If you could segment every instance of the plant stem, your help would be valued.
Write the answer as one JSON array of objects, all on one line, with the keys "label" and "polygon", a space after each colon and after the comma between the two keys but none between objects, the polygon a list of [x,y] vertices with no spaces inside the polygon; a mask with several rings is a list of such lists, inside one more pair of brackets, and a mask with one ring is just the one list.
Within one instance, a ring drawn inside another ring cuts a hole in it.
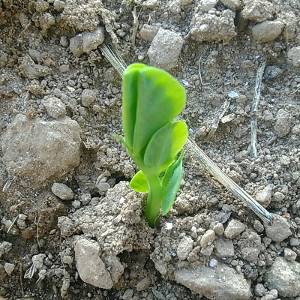
[{"label": "plant stem", "polygon": [[161,204],[162,198],[162,189],[160,180],[158,176],[154,175],[149,175],[151,176],[147,176],[149,187],[150,192],[148,193],[147,202],[145,208],[145,215],[148,222],[151,227],[154,227],[160,215]]}]

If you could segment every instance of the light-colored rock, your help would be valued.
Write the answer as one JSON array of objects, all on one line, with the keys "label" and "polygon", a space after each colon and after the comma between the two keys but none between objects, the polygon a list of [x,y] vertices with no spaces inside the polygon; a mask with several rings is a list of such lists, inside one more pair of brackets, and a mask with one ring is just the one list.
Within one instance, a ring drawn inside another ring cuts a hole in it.
[{"label": "light-colored rock", "polygon": [[44,260],[46,257],[47,256],[43,253],[39,253],[41,254],[34,255],[32,258],[32,263],[35,269],[37,270],[41,270],[44,266]]},{"label": "light-colored rock", "polygon": [[203,235],[200,241],[200,244],[202,248],[205,248],[213,243],[215,239],[215,232],[212,230],[210,229],[206,231]]},{"label": "light-colored rock", "polygon": [[138,292],[146,290],[151,284],[151,279],[149,277],[145,277],[136,284],[136,289]]},{"label": "light-colored rock", "polygon": [[288,57],[289,62],[295,67],[300,67],[300,46],[296,46],[298,47],[293,47],[290,49],[289,50],[287,55]]},{"label": "light-colored rock", "polygon": [[63,11],[65,6],[65,2],[60,0],[55,0],[53,4],[54,9],[59,12]]},{"label": "light-colored rock", "polygon": [[39,24],[42,30],[43,31],[45,32],[52,27],[55,23],[55,18],[52,14],[48,13],[43,13],[39,18]]},{"label": "light-colored rock", "polygon": [[0,242],[0,260],[2,256],[7,253],[12,249],[12,244],[10,242],[2,241],[4,242]]},{"label": "light-colored rock", "polygon": [[225,6],[235,11],[235,10],[240,9],[241,5],[241,1],[239,0],[221,0],[221,1],[223,4]]},{"label": "light-colored rock", "polygon": [[87,32],[81,33],[70,39],[70,50],[73,54],[73,55],[78,57],[85,53],[89,54],[91,51],[96,49],[100,45],[104,42],[104,29],[103,27],[99,27],[93,32]]},{"label": "light-colored rock", "polygon": [[191,26],[190,34],[193,39],[200,42],[206,41],[211,42],[218,42],[222,41],[228,43],[232,38],[236,36],[235,27],[234,23],[235,13],[228,9],[221,12],[219,16],[213,14],[207,13],[203,14],[202,12],[196,13],[194,15],[191,22]]},{"label": "light-colored rock", "polygon": [[177,255],[180,260],[185,260],[188,256],[192,250],[193,248],[193,239],[190,237],[186,237],[182,238],[178,245],[177,250]]},{"label": "light-colored rock", "polygon": [[70,171],[80,163],[80,128],[77,122],[67,117],[62,119],[50,121],[45,121],[38,119],[28,119],[24,114],[18,114],[2,136],[2,142],[3,160],[9,173],[13,176],[21,176],[32,184],[37,185],[44,184],[49,178],[53,179],[58,178]]},{"label": "light-colored rock", "polygon": [[269,224],[265,224],[265,228],[266,234],[269,238],[276,242],[281,242],[286,239],[290,236],[292,235],[292,233],[290,229],[290,226],[287,220],[281,216],[277,215],[273,215],[274,219],[271,225]]},{"label": "light-colored rock", "polygon": [[111,289],[113,285],[113,282],[109,273],[106,268],[104,263],[99,256],[100,252],[100,248],[97,242],[94,242],[84,238],[81,238],[76,241],[74,246],[76,266],[80,277],[83,281],[96,287],[107,289]]},{"label": "light-colored rock", "polygon": [[284,251],[284,258],[288,261],[295,261],[297,257],[297,253],[292,250],[288,248],[285,248]]},{"label": "light-colored rock", "polygon": [[62,183],[54,183],[51,188],[52,193],[62,200],[71,200],[74,198],[74,194],[71,188],[70,188],[66,185]]},{"label": "light-colored rock", "polygon": [[144,24],[141,29],[139,33],[140,38],[146,41],[152,42],[151,41],[153,40],[159,29],[159,28],[160,27],[151,25],[145,24]]},{"label": "light-colored rock", "polygon": [[11,275],[15,268],[15,265],[11,263],[5,263],[4,266],[4,268],[7,274],[10,275]]},{"label": "light-colored rock", "polygon": [[144,8],[153,9],[159,6],[160,2],[159,0],[147,0],[143,2],[142,5]]},{"label": "light-colored rock", "polygon": [[216,234],[220,236],[223,235],[224,231],[224,227],[222,223],[217,223],[213,228],[213,229]]},{"label": "light-colored rock", "polygon": [[246,227],[244,224],[237,220],[234,219],[230,221],[226,228],[224,233],[225,237],[231,239],[235,238],[243,232],[246,228]]},{"label": "light-colored rock", "polygon": [[294,297],[300,296],[300,263],[296,262],[289,262],[281,257],[277,257],[270,270],[266,274],[266,282],[270,289],[276,289],[281,297],[286,297],[290,299],[294,299]]},{"label": "light-colored rock", "polygon": [[275,11],[274,5],[270,2],[266,0],[247,0],[243,2],[245,3],[245,5],[241,13],[242,17],[248,20],[254,21],[257,22],[261,22],[273,18],[273,15]]},{"label": "light-colored rock", "polygon": [[224,239],[218,239],[215,244],[215,247],[216,255],[221,258],[231,257],[234,256],[234,248],[232,240]]},{"label": "light-colored rock", "polygon": [[113,255],[109,255],[109,256],[103,258],[104,261],[107,268],[108,269],[112,279],[113,283],[117,283],[121,277],[124,272],[124,267],[117,256]]},{"label": "light-colored rock", "polygon": [[169,70],[176,67],[178,60],[184,41],[180,34],[176,32],[160,28],[154,38],[148,51],[148,55],[150,60],[150,64],[154,66]]},{"label": "light-colored rock", "polygon": [[214,8],[216,5],[218,1],[216,0],[200,0],[198,3],[196,10],[196,14],[198,13],[202,13],[202,14],[207,12]]},{"label": "light-colored rock", "polygon": [[237,274],[235,270],[222,263],[218,263],[217,268],[212,268],[201,266],[195,269],[181,269],[175,271],[175,280],[176,282],[185,286],[193,292],[206,297],[209,299],[220,300],[245,300],[250,299],[251,295],[250,286],[242,275]]},{"label": "light-colored rock", "polygon": [[62,117],[64,117],[66,114],[66,108],[65,104],[58,98],[53,96],[52,97],[46,98],[42,100],[42,103],[43,105],[46,109],[48,115],[56,119]]},{"label": "light-colored rock", "polygon": [[49,3],[47,1],[41,0],[37,0],[35,3],[35,8],[37,12],[41,13],[47,11],[49,8]]},{"label": "light-colored rock", "polygon": [[270,42],[276,39],[281,33],[284,27],[284,25],[281,21],[277,20],[273,20],[275,21],[265,21],[256,25],[252,27],[252,34],[255,41],[260,42]]},{"label": "light-colored rock", "polygon": [[267,207],[271,202],[272,193],[273,189],[273,185],[269,184],[261,190],[257,192],[255,197],[257,201],[265,207]]},{"label": "light-colored rock", "polygon": [[88,107],[90,106],[94,103],[96,99],[97,91],[95,90],[90,89],[86,89],[82,91],[81,100],[82,104],[84,107]]},{"label": "light-colored rock", "polygon": [[31,79],[37,79],[42,78],[50,74],[51,73],[51,69],[49,67],[38,64],[35,63],[29,55],[26,56],[22,58],[19,69],[21,74],[25,77]]},{"label": "light-colored rock", "polygon": [[279,109],[276,116],[276,121],[274,127],[275,131],[279,137],[283,137],[289,134],[290,131],[292,126],[291,121],[291,117],[290,113],[283,109]]}]

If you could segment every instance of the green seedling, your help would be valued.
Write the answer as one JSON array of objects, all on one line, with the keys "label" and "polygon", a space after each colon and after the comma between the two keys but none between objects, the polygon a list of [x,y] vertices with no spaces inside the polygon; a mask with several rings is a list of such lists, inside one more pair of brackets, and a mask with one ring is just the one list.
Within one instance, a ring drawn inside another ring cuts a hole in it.
[{"label": "green seedling", "polygon": [[132,179],[130,183],[131,188],[138,192],[148,193],[144,212],[147,220],[150,226],[155,226],[160,215],[166,215],[171,208],[176,198],[176,194],[180,186],[183,171],[182,160],[183,157],[182,150],[188,138],[188,129],[185,121],[175,119],[181,113],[185,106],[186,95],[183,86],[174,78],[168,73],[162,70],[142,64],[132,64],[125,70],[122,85],[122,123],[124,134],[123,142],[129,154],[136,164],[139,170]]}]

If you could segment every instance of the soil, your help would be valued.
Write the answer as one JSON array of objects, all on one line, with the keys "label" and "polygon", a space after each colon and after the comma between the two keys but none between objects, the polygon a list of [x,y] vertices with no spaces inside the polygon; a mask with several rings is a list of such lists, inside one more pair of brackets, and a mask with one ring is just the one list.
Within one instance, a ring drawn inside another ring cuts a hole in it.
[{"label": "soil", "polygon": [[[0,0],[0,132],[1,136],[0,163],[0,299],[191,299],[299,299],[300,265],[300,57],[300,2],[296,0],[214,1],[192,1],[176,0],[162,1],[98,0],[34,1]],[[190,128],[190,136],[221,169],[250,194],[254,196],[271,212],[281,217],[287,223],[274,232],[211,176],[198,161],[187,155],[184,162],[184,179],[173,209],[167,217],[162,218],[157,228],[150,229],[142,216],[143,196],[130,190],[128,183],[137,169],[115,137],[121,134],[121,77],[101,53],[102,37],[129,64],[137,61],[149,63],[147,52],[153,40],[151,62],[155,65],[155,53],[160,51],[160,40],[155,36],[159,27],[180,34],[183,46],[176,49],[176,53],[158,58],[167,69],[170,56],[170,72],[186,87],[187,104],[182,116]],[[258,68],[266,62],[257,114],[257,159],[250,154],[251,112]],[[81,263],[84,249],[96,250],[96,261],[90,267],[105,266],[98,282]],[[276,20],[280,30],[278,34],[262,32],[256,41],[252,29],[259,23]],[[203,16],[211,33],[202,35],[197,27]],[[71,190],[53,191],[53,183],[65,183]],[[258,16],[252,16],[251,4],[260,7]],[[141,33],[145,23],[152,26],[147,35]],[[277,265],[288,270],[277,278]],[[204,278],[210,271],[219,281]],[[96,35],[81,35],[75,40],[70,40],[85,31]],[[138,25],[134,22],[133,11],[138,17]],[[91,42],[80,46],[84,39]],[[200,275],[192,280],[191,273]],[[265,12],[266,3],[271,6]]]}]

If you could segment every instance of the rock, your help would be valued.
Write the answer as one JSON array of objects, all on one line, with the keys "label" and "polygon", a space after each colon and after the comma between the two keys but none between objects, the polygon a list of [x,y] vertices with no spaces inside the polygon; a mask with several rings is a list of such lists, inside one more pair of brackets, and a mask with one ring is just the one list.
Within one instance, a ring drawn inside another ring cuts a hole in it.
[{"label": "rock", "polygon": [[153,40],[159,29],[159,27],[147,24],[144,24],[141,29],[139,33],[140,38],[146,41],[152,42],[151,41]]},{"label": "rock", "polygon": [[19,68],[22,75],[30,79],[37,79],[42,78],[50,74],[51,73],[51,69],[49,67],[40,65],[35,63],[30,56],[25,56],[21,61],[20,67]]},{"label": "rock", "polygon": [[254,26],[253,26],[252,30],[252,34],[255,41],[260,42],[270,42],[276,39],[281,33],[284,27],[284,25],[281,21],[275,20],[273,21],[265,21]]},{"label": "rock", "polygon": [[175,271],[175,280],[176,282],[185,286],[193,292],[206,297],[209,299],[220,300],[243,300],[250,299],[251,295],[250,286],[242,275],[237,274],[235,270],[222,263],[218,263],[217,267],[213,269],[205,266],[201,266],[195,269],[181,269]]},{"label": "rock", "polygon": [[124,267],[117,256],[113,255],[109,255],[111,256],[104,257],[105,264],[111,276],[113,283],[117,283],[121,277],[124,272]]},{"label": "rock", "polygon": [[146,277],[144,278],[136,284],[136,289],[138,292],[146,290],[151,285],[151,281],[149,277]]},{"label": "rock", "polygon": [[107,289],[111,289],[113,286],[113,282],[110,275],[105,266],[99,255],[100,251],[100,248],[97,242],[94,242],[84,238],[81,238],[76,241],[74,246],[76,266],[80,277],[83,281],[96,287]]},{"label": "rock", "polygon": [[224,239],[218,239],[215,244],[215,247],[216,255],[221,258],[231,257],[234,256],[234,248],[232,240]]},{"label": "rock", "polygon": [[239,221],[234,219],[230,221],[226,228],[224,233],[225,237],[231,239],[235,238],[246,229],[246,226],[242,223]]},{"label": "rock", "polygon": [[4,66],[6,65],[8,61],[8,57],[7,53],[3,52],[5,51],[0,50],[0,65],[1,69],[2,67],[6,67]]},{"label": "rock", "polygon": [[55,17],[49,13],[45,13],[39,17],[39,24],[42,30],[43,31],[45,32],[51,27],[55,24]]},{"label": "rock", "polygon": [[213,9],[217,4],[218,1],[216,0],[200,0],[198,3],[198,5],[196,9],[196,13],[206,13]]},{"label": "rock", "polygon": [[84,107],[88,107],[90,106],[95,102],[96,98],[97,92],[96,90],[86,89],[82,91],[81,100],[82,104]]},{"label": "rock", "polygon": [[202,237],[200,241],[200,244],[202,248],[205,248],[213,243],[215,239],[215,232],[212,230],[210,229],[206,231]]},{"label": "rock", "polygon": [[43,253],[39,253],[41,254],[34,255],[32,258],[32,263],[35,269],[37,270],[41,270],[44,266],[44,260],[46,257],[47,256]]},{"label": "rock", "polygon": [[290,132],[291,128],[291,117],[289,113],[285,110],[283,109],[279,109],[276,116],[276,121],[274,127],[275,131],[279,137],[283,137],[287,135]]},{"label": "rock", "polygon": [[110,189],[110,185],[106,182],[98,182],[97,181],[96,186],[98,190],[98,192],[105,192]]},{"label": "rock", "polygon": [[281,297],[286,297],[291,298],[295,297],[300,296],[300,284],[299,286],[300,278],[300,263],[296,262],[289,262],[284,259],[280,257],[277,257],[270,270],[266,273],[266,277],[265,279],[267,284],[270,289],[276,289]]},{"label": "rock", "polygon": [[244,1],[245,5],[241,13],[241,14],[243,18],[251,21],[260,22],[264,21],[268,19],[272,19],[275,12],[275,9],[273,4],[268,1],[264,0],[246,0],[248,1]]},{"label": "rock", "polygon": [[253,227],[258,233],[262,233],[264,231],[264,227],[263,225],[259,220],[255,220],[253,226]]},{"label": "rock", "polygon": [[281,216],[277,215],[273,215],[274,217],[274,219],[271,225],[267,224],[265,224],[266,235],[271,239],[276,242],[281,242],[289,237],[292,233],[290,229],[290,226],[287,220]]},{"label": "rock", "polygon": [[273,189],[273,185],[271,184],[269,184],[260,191],[257,192],[255,197],[257,201],[265,207],[267,207],[271,202],[272,193]]},{"label": "rock", "polygon": [[293,248],[294,247],[300,246],[300,240],[296,238],[291,238],[290,240],[290,244]]},{"label": "rock", "polygon": [[4,266],[4,268],[7,274],[10,276],[14,270],[15,266],[14,264],[10,263],[5,263]]},{"label": "rock", "polygon": [[150,9],[153,9],[159,6],[159,0],[147,0],[142,3],[142,7]]},{"label": "rock", "polygon": [[53,4],[53,6],[56,11],[61,12],[63,11],[65,6],[65,2],[60,0],[55,0]]},{"label": "rock", "polygon": [[220,236],[223,235],[224,231],[224,227],[222,223],[217,223],[213,228],[213,229],[216,234]]},{"label": "rock", "polygon": [[46,109],[47,113],[49,116],[54,118],[57,119],[66,115],[66,108],[65,104],[58,98],[53,96],[52,97],[43,99],[42,102],[43,105]]},{"label": "rock", "polygon": [[80,146],[81,142],[80,135],[80,128],[77,122],[67,117],[63,119],[48,121],[44,121],[40,119],[28,119],[24,114],[18,114],[2,136],[2,142],[3,160],[10,175],[22,177],[31,182],[31,184],[38,185],[45,183],[48,180],[58,178],[69,172],[75,167],[79,165],[80,159]]},{"label": "rock", "polygon": [[78,57],[85,53],[89,54],[91,51],[96,49],[100,45],[104,42],[104,29],[103,27],[99,27],[93,32],[87,32],[81,33],[70,39],[70,50],[73,54],[73,55]]},{"label": "rock", "polygon": [[2,256],[7,253],[12,249],[12,244],[8,242],[5,241],[1,242],[0,243],[0,260]]},{"label": "rock", "polygon": [[177,250],[177,255],[180,260],[185,260],[188,256],[192,250],[193,248],[193,239],[190,237],[186,237],[182,238],[178,245]]},{"label": "rock", "polygon": [[288,248],[285,248],[284,251],[284,258],[288,261],[295,261],[297,257],[297,253],[292,250]]},{"label": "rock", "polygon": [[150,64],[164,69],[169,70],[176,67],[178,60],[184,41],[180,34],[176,32],[160,28],[154,38],[148,51],[148,55],[150,60]]},{"label": "rock", "polygon": [[35,3],[35,8],[37,12],[41,13],[47,11],[49,8],[49,3],[47,1],[41,0],[37,0]]},{"label": "rock", "polygon": [[224,4],[223,5],[229,8],[234,11],[240,9],[241,5],[241,1],[239,0],[222,0],[220,1]]},{"label": "rock", "polygon": [[265,69],[264,75],[264,79],[271,80],[275,79],[281,75],[284,71],[283,69],[279,68],[280,67],[273,65],[269,65],[271,66],[267,66]]},{"label": "rock", "polygon": [[289,62],[295,67],[300,67],[300,46],[296,46],[298,47],[293,47],[290,49],[289,50],[287,55],[288,57]]},{"label": "rock", "polygon": [[259,283],[258,283],[255,287],[254,291],[256,296],[260,296],[261,297],[265,295],[267,291],[263,284]]},{"label": "rock", "polygon": [[74,198],[74,194],[71,188],[70,188],[66,185],[62,183],[54,183],[51,188],[52,193],[62,200],[71,200]]},{"label": "rock", "polygon": [[232,38],[236,36],[235,27],[234,23],[235,13],[228,9],[220,12],[220,16],[208,13],[203,14],[202,12],[195,13],[192,19],[190,27],[191,27],[190,32],[191,37],[195,40],[201,42],[205,41],[210,42],[218,42],[222,41],[228,43]]},{"label": "rock", "polygon": [[82,203],[78,200],[74,200],[73,202],[72,200],[72,206],[76,209],[80,208],[81,204]]}]

